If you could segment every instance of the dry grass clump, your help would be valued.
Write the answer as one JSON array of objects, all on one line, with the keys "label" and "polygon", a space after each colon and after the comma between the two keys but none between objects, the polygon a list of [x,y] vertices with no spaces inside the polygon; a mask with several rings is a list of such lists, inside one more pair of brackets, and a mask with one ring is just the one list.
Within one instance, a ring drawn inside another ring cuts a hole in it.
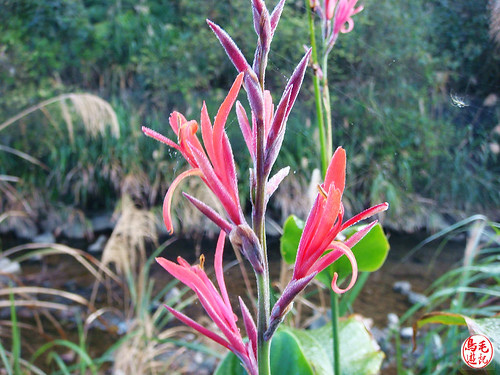
[{"label": "dry grass clump", "polygon": [[[100,135],[105,136],[109,127],[111,136],[120,137],[120,128],[116,113],[108,102],[92,94],[86,93],[68,93],[41,102],[22,111],[0,124],[0,132],[16,122],[37,111],[41,111],[45,115],[52,127],[59,131],[60,126],[56,119],[62,117],[66,125],[70,142],[73,146],[75,138],[75,132],[74,118],[80,118],[85,133],[93,137]],[[0,144],[0,152],[5,152],[20,158],[49,172],[47,179],[47,184],[54,179],[63,192],[71,191],[77,201],[84,192],[98,190],[95,182],[97,171],[102,172],[94,164],[87,166],[78,164],[64,176],[58,175],[57,168],[50,168],[39,160],[26,152]],[[15,211],[24,211],[28,217],[33,217],[35,213],[30,206],[38,200],[36,196],[28,198],[19,193],[20,189],[16,188],[14,184],[23,183],[22,179],[18,176],[0,175],[0,212]],[[106,165],[106,172],[116,187],[122,176],[119,166]],[[54,104],[59,104],[59,112]],[[42,197],[41,202],[45,202],[46,198]]]},{"label": "dry grass clump", "polygon": [[102,263],[107,266],[113,263],[117,269],[119,273],[137,272],[136,266],[146,262],[146,245],[147,241],[156,242],[157,235],[156,230],[156,218],[154,214],[146,210],[138,209],[130,197],[124,194],[121,201],[120,215],[115,228],[104,249],[102,257]]},{"label": "dry grass clump", "polygon": [[[116,113],[108,102],[92,94],[86,93],[70,93],[57,96],[53,98],[43,101],[20,112],[6,121],[0,124],[0,132],[13,123],[38,110],[45,110],[50,105],[56,103],[60,103],[61,112],[67,126],[70,139],[72,143],[74,139],[74,129],[73,122],[70,110],[66,104],[67,99],[71,102],[76,113],[82,120],[85,129],[88,134],[95,136],[99,134],[104,135],[109,124],[112,133],[115,137],[119,137],[120,133],[119,125]],[[56,123],[52,122],[53,126],[57,127]]]}]

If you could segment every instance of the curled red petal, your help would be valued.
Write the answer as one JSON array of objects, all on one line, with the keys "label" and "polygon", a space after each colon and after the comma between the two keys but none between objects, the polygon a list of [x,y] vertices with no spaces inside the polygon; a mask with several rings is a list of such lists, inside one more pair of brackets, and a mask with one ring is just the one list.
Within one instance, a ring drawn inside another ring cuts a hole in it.
[{"label": "curled red petal", "polygon": [[183,179],[190,176],[198,176],[202,177],[203,175],[200,169],[196,168],[185,171],[177,176],[171,184],[165,196],[163,204],[163,214],[164,222],[169,234],[173,234],[173,227],[171,213],[171,206],[173,194],[176,188]]},{"label": "curled red petal", "polygon": [[344,293],[351,289],[355,283],[357,279],[358,272],[357,263],[354,255],[350,249],[345,245],[341,243],[335,243],[336,250],[344,250],[344,255],[346,255],[350,262],[352,267],[352,274],[351,279],[348,285],[345,289],[339,288],[336,283],[338,276],[337,272],[334,273],[331,285],[332,289],[335,293],[340,294]]}]

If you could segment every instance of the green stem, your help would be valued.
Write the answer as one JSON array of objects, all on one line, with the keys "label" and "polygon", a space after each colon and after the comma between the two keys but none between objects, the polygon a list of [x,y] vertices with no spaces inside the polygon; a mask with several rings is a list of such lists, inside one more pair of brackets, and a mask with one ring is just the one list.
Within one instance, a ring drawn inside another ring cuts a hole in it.
[{"label": "green stem", "polygon": [[314,72],[313,80],[315,101],[316,107],[317,121],[319,132],[321,156],[321,163],[323,175],[326,174],[328,164],[327,145],[326,147],[325,131],[320,86],[318,75],[319,74],[318,69],[319,68],[314,23],[313,16],[309,0],[305,0],[307,12],[309,27],[311,50],[312,48],[311,56]]},{"label": "green stem", "polygon": [[363,272],[358,275],[357,281],[354,286],[346,293],[342,295],[342,300],[339,306],[339,316],[343,316],[351,309],[352,305],[356,299],[359,294],[362,290],[370,275],[370,272]]},{"label": "green stem", "polygon": [[325,112],[326,124],[326,154],[329,159],[333,153],[333,136],[332,132],[333,128],[332,123],[332,117],[330,97],[329,91],[328,80],[328,54],[324,53],[323,58],[322,69],[323,77],[322,81],[323,85],[323,103]]},{"label": "green stem", "polygon": [[259,375],[270,375],[270,346],[271,340],[264,340],[264,333],[267,329],[269,305],[269,286],[268,273],[265,271],[263,275],[257,275],[258,293],[258,324],[257,328],[258,332],[258,365]]},{"label": "green stem", "polygon": [[400,327],[399,322],[397,326],[393,328],[391,333],[394,334],[395,340],[396,357],[396,361],[397,375],[404,375],[405,373],[403,365],[402,352],[400,334]]},{"label": "green stem", "polygon": [[330,292],[331,302],[332,336],[333,348],[333,370],[334,375],[341,375],[340,356],[340,351],[339,328],[339,296],[331,290]]}]

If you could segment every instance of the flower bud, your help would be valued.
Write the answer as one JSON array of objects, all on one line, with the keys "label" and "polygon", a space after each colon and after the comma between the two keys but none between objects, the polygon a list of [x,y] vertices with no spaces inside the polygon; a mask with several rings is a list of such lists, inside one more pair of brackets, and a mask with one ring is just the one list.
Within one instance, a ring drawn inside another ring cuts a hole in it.
[{"label": "flower bud", "polygon": [[229,235],[230,241],[234,248],[244,254],[254,269],[256,273],[261,274],[264,272],[263,266],[262,251],[258,238],[252,229],[246,224],[242,224],[233,228]]}]

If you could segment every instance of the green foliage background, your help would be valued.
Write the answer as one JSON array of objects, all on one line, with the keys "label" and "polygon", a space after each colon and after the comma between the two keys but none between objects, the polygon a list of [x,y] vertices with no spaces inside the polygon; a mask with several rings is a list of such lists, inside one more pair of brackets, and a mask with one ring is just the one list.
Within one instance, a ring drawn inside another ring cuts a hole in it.
[{"label": "green foliage background", "polygon": [[[51,172],[44,171],[6,153],[0,153],[0,173],[23,177],[16,187],[27,199],[36,192],[51,202],[76,202],[82,208],[112,207],[123,186],[125,176],[141,176],[149,205],[159,201],[168,182],[182,165],[169,150],[142,136],[139,126],[146,125],[171,135],[167,121],[168,115],[174,108],[197,120],[203,99],[213,116],[235,76],[235,71],[204,20],[208,18],[221,25],[231,34],[250,61],[256,37],[253,30],[249,0],[218,1],[214,0],[145,0],[141,1],[119,0],[1,0],[0,9],[0,122],[45,99],[67,92],[92,92],[111,102],[119,115],[122,138],[91,139],[81,131],[73,148],[66,133],[50,123],[64,123],[56,108],[48,113],[33,114],[0,133],[0,143],[29,153],[51,167]],[[390,214],[396,220],[409,214],[426,215],[424,207],[445,212],[498,210],[500,199],[498,192],[500,168],[493,144],[499,144],[500,105],[484,106],[482,101],[491,94],[500,95],[500,52],[488,35],[488,0],[417,0],[366,0],[364,11],[355,17],[355,31],[340,37],[332,55],[330,76],[335,128],[334,145],[343,145],[348,150],[348,196],[354,209],[385,200],[393,204]],[[276,100],[308,43],[304,0],[288,0],[273,43],[267,80]],[[307,159],[309,169],[318,165],[310,71],[291,117],[281,162],[298,171]],[[227,126],[234,143],[243,183],[247,178],[248,159],[234,114]]]}]

